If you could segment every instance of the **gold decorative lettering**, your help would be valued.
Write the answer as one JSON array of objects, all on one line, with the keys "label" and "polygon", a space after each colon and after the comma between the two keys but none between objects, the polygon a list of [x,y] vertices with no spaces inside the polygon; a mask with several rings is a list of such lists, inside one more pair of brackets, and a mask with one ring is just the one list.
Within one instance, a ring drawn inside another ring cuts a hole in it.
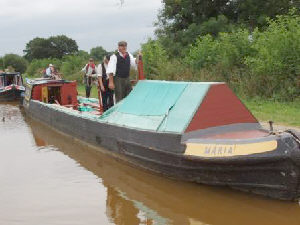
[{"label": "gold decorative lettering", "polygon": [[212,152],[211,150],[211,154],[216,155],[217,148],[218,147],[214,146]]},{"label": "gold decorative lettering", "polygon": [[222,146],[219,146],[218,150],[218,154],[221,155],[222,155],[223,151],[221,150],[223,150]]},{"label": "gold decorative lettering", "polygon": [[206,146],[205,149],[204,154],[210,154],[211,148],[210,146]]},{"label": "gold decorative lettering", "polygon": [[233,147],[231,145],[228,150],[228,154],[233,154]]}]

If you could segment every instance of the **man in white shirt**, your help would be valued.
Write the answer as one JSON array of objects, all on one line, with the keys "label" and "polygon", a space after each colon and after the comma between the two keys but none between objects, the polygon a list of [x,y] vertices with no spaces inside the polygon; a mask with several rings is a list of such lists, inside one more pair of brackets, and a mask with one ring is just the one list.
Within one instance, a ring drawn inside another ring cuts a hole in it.
[{"label": "man in white shirt", "polygon": [[44,77],[47,78],[51,78],[54,72],[54,68],[53,64],[49,64],[49,66],[46,70]]},{"label": "man in white shirt", "polygon": [[84,66],[81,71],[85,72],[84,79],[86,94],[86,98],[88,98],[90,97],[90,93],[92,88],[92,78],[93,78],[97,77],[96,66],[95,66],[93,58],[90,58],[89,61],[89,63]]},{"label": "man in white shirt", "polygon": [[109,89],[108,85],[109,81],[109,78],[106,72],[108,65],[108,64],[110,60],[110,56],[108,55],[107,54],[104,58],[103,63],[100,63],[97,68],[98,80],[98,82],[102,97],[102,101],[103,109],[104,112],[114,105],[114,101],[113,97],[114,91],[110,89]]},{"label": "man in white shirt", "polygon": [[109,77],[109,87],[111,90],[115,90],[116,103],[117,102],[118,102],[124,98],[129,94],[132,89],[129,76],[130,74],[130,68],[132,67],[136,69],[137,67],[138,60],[138,56],[136,60],[130,53],[127,52],[127,42],[121,40],[118,44],[118,52],[110,57],[110,59],[107,70],[107,74]]}]

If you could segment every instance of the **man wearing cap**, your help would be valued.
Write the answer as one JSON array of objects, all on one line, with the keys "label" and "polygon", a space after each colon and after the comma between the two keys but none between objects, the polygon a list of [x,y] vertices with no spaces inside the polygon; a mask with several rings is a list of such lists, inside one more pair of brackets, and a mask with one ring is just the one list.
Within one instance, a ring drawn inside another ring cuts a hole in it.
[{"label": "man wearing cap", "polygon": [[110,57],[110,60],[106,71],[109,76],[109,87],[111,90],[115,90],[115,94],[116,102],[118,102],[124,98],[129,94],[132,89],[129,76],[130,74],[130,68],[132,67],[136,69],[138,61],[137,61],[139,57],[138,56],[136,60],[130,53],[127,52],[127,42],[121,40],[118,44],[118,52]]},{"label": "man wearing cap", "polygon": [[89,63],[85,65],[82,69],[83,72],[85,73],[84,78],[85,87],[86,93],[86,98],[88,98],[90,97],[90,93],[92,88],[92,78],[93,78],[97,77],[96,66],[95,66],[93,58],[90,58],[89,61]]}]

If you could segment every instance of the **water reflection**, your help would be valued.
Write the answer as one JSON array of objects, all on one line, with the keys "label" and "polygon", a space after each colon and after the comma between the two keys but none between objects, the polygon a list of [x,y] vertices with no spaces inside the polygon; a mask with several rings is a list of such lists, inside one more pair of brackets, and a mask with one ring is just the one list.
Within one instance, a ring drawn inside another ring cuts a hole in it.
[{"label": "water reflection", "polygon": [[16,105],[0,104],[0,116],[5,116],[5,121],[0,123],[0,224],[8,225],[13,224],[31,225],[80,224],[84,225],[103,224],[133,225],[144,224],[148,225],[161,224],[168,224],[183,225],[187,224],[238,225],[260,225],[280,225],[285,224],[298,225],[300,220],[300,206],[295,203],[275,201],[222,188],[217,188],[171,180],[130,166],[105,153],[104,149],[95,149],[70,137],[65,136],[31,119],[22,116]]},{"label": "water reflection", "polygon": [[[140,201],[134,199],[140,186],[135,184],[140,179],[147,174],[149,179],[157,178],[155,176],[142,172],[123,163],[119,162],[115,159],[108,156],[103,153],[96,150],[92,147],[79,142],[69,137],[64,136],[33,120],[26,118],[26,122],[30,125],[37,146],[54,146],[62,152],[78,162],[82,166],[93,173],[102,178],[102,183],[106,188],[106,214],[114,224],[129,224],[133,225],[144,224],[150,225],[155,224],[170,224],[171,220],[163,217],[157,212],[148,207]],[[131,177],[130,174],[137,175]]]},{"label": "water reflection", "polygon": [[252,195],[237,192],[221,188],[208,187],[200,185],[170,180],[141,170],[130,166],[96,150],[71,138],[63,136],[36,122],[26,119],[31,128],[36,141],[37,145],[54,145],[62,152],[78,162],[82,166],[102,179],[102,184],[107,188],[106,207],[106,214],[114,224],[176,224],[180,225],[187,224],[228,224],[232,225],[237,224],[260,224],[269,225],[284,224],[299,224],[300,218],[300,208],[296,203],[284,202],[266,199]]}]

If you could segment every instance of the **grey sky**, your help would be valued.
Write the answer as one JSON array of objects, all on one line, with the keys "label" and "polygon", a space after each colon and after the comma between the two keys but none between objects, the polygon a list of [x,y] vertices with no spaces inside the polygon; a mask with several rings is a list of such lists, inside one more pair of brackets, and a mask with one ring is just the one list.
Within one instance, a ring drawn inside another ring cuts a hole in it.
[{"label": "grey sky", "polygon": [[120,0],[86,0],[82,1],[70,0],[0,0],[0,26],[1,30],[0,41],[0,55],[11,53],[23,54],[23,51],[27,42],[36,37],[48,37],[54,35],[64,34],[71,38],[76,40],[79,48],[88,51],[93,47],[97,46],[101,46],[110,51],[116,49],[116,43],[120,40],[127,40],[129,44],[129,50],[132,51],[139,49],[140,43],[145,42],[148,37],[152,37],[154,29],[153,24],[156,19],[158,11],[161,7],[161,0],[125,0],[121,7]]}]

